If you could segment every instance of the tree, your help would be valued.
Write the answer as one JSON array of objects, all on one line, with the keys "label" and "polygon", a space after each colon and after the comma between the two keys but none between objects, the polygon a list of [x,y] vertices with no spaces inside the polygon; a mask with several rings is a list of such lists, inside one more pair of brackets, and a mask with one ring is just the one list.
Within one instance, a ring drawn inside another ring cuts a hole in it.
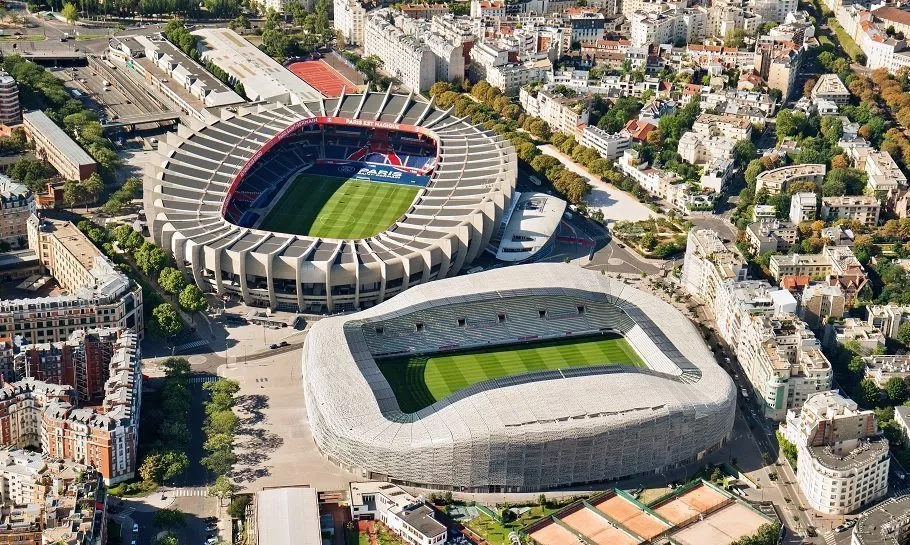
[{"label": "tree", "polygon": [[283,60],[286,56],[290,44],[290,40],[287,34],[281,30],[277,29],[270,29],[263,32],[262,37],[262,48],[267,54],[279,61]]},{"label": "tree", "polygon": [[157,453],[150,453],[144,458],[139,470],[139,474],[143,481],[159,483],[162,469],[161,464],[161,455]]},{"label": "tree", "polygon": [[186,452],[168,451],[162,457],[162,481],[169,481],[175,478],[184,472],[189,466],[189,461]]},{"label": "tree", "polygon": [[237,458],[231,451],[222,449],[214,452],[202,458],[200,462],[205,468],[215,474],[226,474],[230,472]]},{"label": "tree", "polygon": [[70,24],[75,25],[75,23],[79,18],[79,14],[78,10],[74,4],[67,2],[62,7],[60,11],[61,16]]},{"label": "tree", "polygon": [[155,545],[180,545],[180,542],[176,535],[172,533],[168,533],[155,541]]},{"label": "tree", "polygon": [[228,508],[228,514],[235,519],[241,519],[245,518],[246,510],[250,503],[250,497],[247,495],[243,495],[239,496],[235,496],[232,500]]},{"label": "tree", "polygon": [[191,371],[191,367],[189,362],[186,358],[180,357],[168,357],[161,364],[165,371],[165,376],[170,379],[176,379],[181,381],[187,377]]},{"label": "tree", "polygon": [[233,445],[233,436],[229,434],[218,433],[216,434],[209,435],[203,446],[206,451],[213,452],[221,450],[230,450]]},{"label": "tree", "polygon": [[77,181],[73,180],[68,180],[64,183],[63,192],[63,200],[65,205],[71,208],[74,208],[76,204],[84,202],[86,198],[85,190],[83,185]]},{"label": "tree", "polygon": [[97,203],[104,189],[104,184],[99,174],[96,172],[81,182],[83,186],[84,193],[87,199],[94,203]]},{"label": "tree", "polygon": [[906,347],[910,347],[910,321],[901,324],[899,328],[896,338],[898,341]]},{"label": "tree", "polygon": [[155,513],[154,520],[155,526],[161,529],[171,529],[186,526],[186,518],[184,513],[178,509],[161,509]]},{"label": "tree", "polygon": [[235,414],[229,410],[225,410],[216,412],[210,415],[206,428],[207,432],[211,435],[220,434],[233,434],[238,424],[238,420]]},{"label": "tree", "polygon": [[898,377],[892,377],[885,383],[885,390],[887,393],[889,398],[894,405],[900,405],[907,399],[908,393],[907,387],[902,378]]},{"label": "tree", "polygon": [[180,307],[189,312],[198,312],[207,308],[207,302],[205,297],[201,290],[194,284],[189,284],[184,287],[179,296],[178,300]]},{"label": "tree", "polygon": [[183,328],[183,323],[176,309],[170,303],[162,303],[153,309],[152,313],[154,320],[154,324],[162,335],[168,337],[178,334]]},{"label": "tree", "polygon": [[879,396],[879,389],[872,379],[862,379],[859,384],[859,399],[857,400],[862,407],[869,408],[875,407],[878,402]]},{"label": "tree", "polygon": [[208,490],[209,495],[215,496],[219,498],[221,504],[223,505],[224,499],[232,496],[235,491],[236,493],[237,487],[224,475],[219,475],[216,479],[214,484]]},{"label": "tree", "polygon": [[167,252],[150,242],[146,241],[142,245],[134,254],[134,258],[138,267],[146,274],[150,276],[157,276],[160,272],[170,261]]},{"label": "tree", "polygon": [[171,267],[166,267],[161,270],[158,279],[158,283],[164,291],[170,294],[179,294],[187,285],[186,279],[178,269]]},{"label": "tree", "polygon": [[749,139],[743,139],[738,141],[737,141],[732,150],[733,157],[736,165],[739,166],[746,165],[756,158],[757,150],[754,144]]},{"label": "tree", "polygon": [[232,396],[241,390],[238,382],[234,380],[224,379],[220,379],[213,382],[208,382],[203,384],[203,389],[213,394],[223,393]]}]

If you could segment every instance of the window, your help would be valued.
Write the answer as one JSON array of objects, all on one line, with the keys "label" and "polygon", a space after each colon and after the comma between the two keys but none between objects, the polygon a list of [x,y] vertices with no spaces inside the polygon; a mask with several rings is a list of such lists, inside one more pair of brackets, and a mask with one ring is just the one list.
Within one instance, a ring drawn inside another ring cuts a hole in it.
[{"label": "window", "polygon": [[382,327],[376,327],[375,329],[375,333],[378,335],[382,335],[384,331],[384,328]]},{"label": "window", "polygon": [[545,310],[538,310],[538,314],[540,318],[546,318],[547,314],[547,311]]},{"label": "window", "polygon": [[575,308],[577,309],[577,313],[580,315],[585,313],[585,306],[583,305],[579,305]]},{"label": "window", "polygon": [[498,313],[497,316],[498,323],[505,323],[506,321],[506,314],[504,313]]},{"label": "window", "polygon": [[464,318],[458,318],[457,321],[458,326],[461,327],[465,327],[466,325],[466,319]]},{"label": "window", "polygon": [[421,322],[417,322],[419,323],[415,323],[415,331],[418,332],[423,332],[424,330],[424,324]]}]

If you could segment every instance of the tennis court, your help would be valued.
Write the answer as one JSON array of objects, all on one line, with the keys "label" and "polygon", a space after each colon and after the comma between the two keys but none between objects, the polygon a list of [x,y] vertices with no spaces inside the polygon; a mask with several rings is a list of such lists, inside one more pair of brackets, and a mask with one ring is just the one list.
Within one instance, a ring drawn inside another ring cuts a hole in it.
[{"label": "tennis court", "polygon": [[667,520],[674,524],[684,524],[692,519],[726,502],[731,501],[728,497],[706,485],[702,484],[690,490],[657,506],[652,507],[653,511]]},{"label": "tennis court", "polygon": [[562,522],[586,537],[596,545],[637,545],[639,541],[623,531],[615,527],[604,517],[594,512],[586,507],[582,507],[576,511],[561,518]]},{"label": "tennis court", "polygon": [[645,511],[625,498],[618,495],[612,495],[594,504],[596,508],[634,533],[647,539],[651,539],[663,533],[669,528],[667,524]]},{"label": "tennis court", "polygon": [[341,96],[343,90],[349,94],[357,91],[357,85],[346,78],[340,73],[324,61],[320,60],[315,60],[295,62],[288,66],[288,69],[298,77],[327,97],[332,98]]},{"label": "tennis court", "polygon": [[739,503],[735,502],[688,526],[682,530],[674,534],[673,539],[681,545],[700,545],[709,543],[713,545],[727,545],[745,536],[754,535],[762,525],[770,523],[770,521],[755,511]]}]

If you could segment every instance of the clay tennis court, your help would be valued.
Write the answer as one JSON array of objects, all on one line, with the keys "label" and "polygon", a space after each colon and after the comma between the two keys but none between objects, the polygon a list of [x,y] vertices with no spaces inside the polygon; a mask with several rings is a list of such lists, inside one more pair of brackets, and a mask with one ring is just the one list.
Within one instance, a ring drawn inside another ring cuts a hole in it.
[{"label": "clay tennis court", "polygon": [[339,97],[344,89],[346,93],[354,93],[357,89],[357,85],[346,78],[324,61],[320,60],[302,61],[293,63],[287,67],[291,72],[325,96],[329,98]]},{"label": "clay tennis court", "polygon": [[580,541],[577,537],[567,530],[550,520],[546,525],[531,533],[530,537],[537,543],[541,545],[576,545]]},{"label": "clay tennis court", "polygon": [[709,487],[702,484],[658,506],[652,508],[652,510],[673,524],[682,524],[694,517],[730,500],[725,496]]},{"label": "clay tennis court", "polygon": [[639,541],[623,531],[612,526],[607,519],[587,508],[583,507],[568,515],[561,517],[562,522],[574,529],[598,545],[637,545]]},{"label": "clay tennis court", "polygon": [[745,506],[735,502],[718,511],[674,534],[673,539],[681,545],[701,545],[709,543],[713,545],[727,545],[745,536],[755,534],[760,526],[770,522],[765,517]]},{"label": "clay tennis court", "polygon": [[669,528],[667,524],[643,510],[638,506],[626,499],[618,495],[612,495],[596,503],[594,507],[636,534],[648,540],[661,534]]}]

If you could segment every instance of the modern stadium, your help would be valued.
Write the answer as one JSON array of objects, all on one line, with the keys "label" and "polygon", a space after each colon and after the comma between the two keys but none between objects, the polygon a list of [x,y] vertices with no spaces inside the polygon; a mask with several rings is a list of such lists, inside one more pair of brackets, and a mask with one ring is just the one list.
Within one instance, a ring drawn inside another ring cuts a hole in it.
[{"label": "modern stadium", "polygon": [[733,427],[736,388],[719,366],[694,325],[671,305],[601,273],[566,264],[528,264],[451,278],[415,287],[370,309],[316,321],[306,339],[302,361],[308,418],[317,447],[330,460],[362,477],[427,488],[483,492],[525,492],[586,484],[660,472],[694,462],[726,443]]},{"label": "modern stadium", "polygon": [[511,202],[517,176],[515,151],[504,139],[417,98],[389,92],[344,95],[296,105],[262,104],[221,111],[221,118],[207,124],[192,120],[159,144],[158,157],[144,184],[144,205],[153,241],[172,252],[202,289],[237,296],[247,304],[300,312],[331,313],[371,307],[414,285],[455,275],[491,245],[494,249]]}]

